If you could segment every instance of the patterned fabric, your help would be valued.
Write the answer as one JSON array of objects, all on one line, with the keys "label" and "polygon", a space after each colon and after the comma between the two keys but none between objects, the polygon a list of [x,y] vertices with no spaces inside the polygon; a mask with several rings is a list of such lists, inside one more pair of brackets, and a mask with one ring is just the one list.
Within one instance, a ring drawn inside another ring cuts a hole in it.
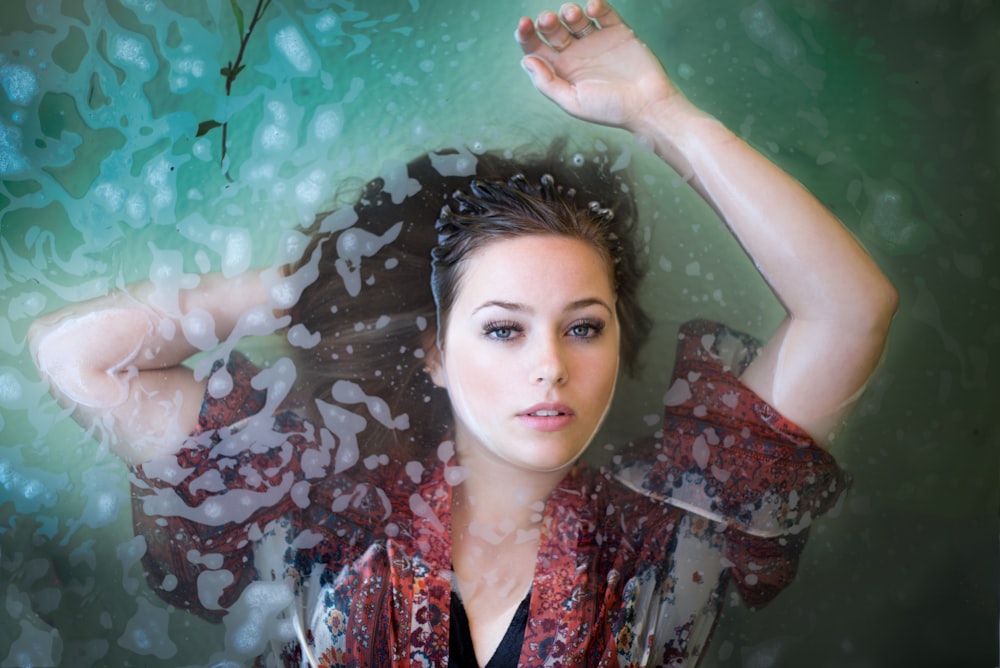
[{"label": "patterned fabric", "polygon": [[[147,544],[145,559],[151,585],[171,604],[226,623],[229,658],[245,660],[266,652],[270,642],[285,665],[362,666],[447,666],[449,642],[451,487],[459,478],[448,442],[420,462],[393,462],[371,456],[349,466],[361,417],[338,407],[323,406],[323,425],[313,425],[294,414],[273,409],[265,392],[253,389],[258,370],[237,354],[218,373],[233,386],[223,398],[206,397],[197,431],[179,454],[134,469],[134,522]],[[730,579],[748,604],[759,608],[790,583],[812,519],[831,507],[848,482],[830,455],[736,380],[757,344],[714,323],[695,321],[682,327],[673,382],[667,394],[662,440],[651,449],[625,452],[617,471],[600,471],[581,465],[571,470],[547,501],[520,662],[521,666],[694,666],[712,632]]]}]

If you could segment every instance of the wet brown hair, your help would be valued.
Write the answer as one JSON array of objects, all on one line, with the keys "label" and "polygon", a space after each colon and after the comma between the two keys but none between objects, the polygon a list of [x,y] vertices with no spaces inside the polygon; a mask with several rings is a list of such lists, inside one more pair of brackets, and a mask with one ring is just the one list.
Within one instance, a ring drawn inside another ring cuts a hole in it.
[{"label": "wet brown hair", "polygon": [[[288,274],[300,272],[311,281],[289,312],[294,324],[320,335],[318,344],[295,351],[301,395],[333,403],[332,387],[339,380],[358,384],[366,394],[386,400],[393,415],[408,414],[409,430],[390,430],[395,449],[409,445],[418,448],[437,443],[450,429],[450,410],[444,391],[434,386],[424,369],[423,352],[433,346],[439,315],[445,322],[461,281],[461,268],[478,249],[494,240],[533,234],[568,236],[590,243],[607,262],[614,278],[621,335],[621,353],[624,369],[634,374],[638,367],[638,354],[650,331],[650,320],[638,303],[638,289],[643,273],[633,239],[636,211],[624,173],[612,172],[606,153],[588,158],[565,156],[565,142],[555,142],[546,155],[518,159],[492,151],[475,156],[452,151],[424,154],[407,164],[403,178],[376,178],[365,185],[354,206],[318,216],[309,233],[312,239],[299,262],[285,269]],[[384,451],[387,433],[377,436],[368,431],[364,455]]]}]

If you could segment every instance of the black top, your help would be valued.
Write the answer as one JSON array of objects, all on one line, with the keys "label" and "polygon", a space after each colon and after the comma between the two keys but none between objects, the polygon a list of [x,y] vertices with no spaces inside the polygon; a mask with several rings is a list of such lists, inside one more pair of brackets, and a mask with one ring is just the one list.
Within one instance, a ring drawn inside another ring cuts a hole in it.
[{"label": "black top", "polygon": [[[478,662],[475,655],[468,618],[460,597],[453,589],[450,603],[449,668],[478,668]],[[530,600],[530,590],[519,605],[505,634],[494,654],[486,665],[486,668],[516,668],[519,659],[528,617]]]}]

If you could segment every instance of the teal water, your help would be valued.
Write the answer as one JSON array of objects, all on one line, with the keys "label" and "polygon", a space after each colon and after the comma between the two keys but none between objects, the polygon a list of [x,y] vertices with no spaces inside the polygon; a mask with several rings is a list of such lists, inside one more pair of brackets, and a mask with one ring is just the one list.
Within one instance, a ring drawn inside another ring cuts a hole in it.
[{"label": "teal water", "polygon": [[[253,30],[229,95],[220,70],[236,60],[255,2],[242,0],[243,31],[229,1],[134,0],[4,2],[0,29],[0,420],[0,665],[206,665],[226,646],[223,630],[163,606],[144,582],[132,533],[126,469],[48,397],[29,360],[23,339],[32,317],[135,280],[154,279],[182,286],[193,274],[273,264],[313,213],[331,204],[344,177],[370,178],[427,149],[518,147],[567,133],[579,150],[605,151],[632,168],[644,218],[651,277],[647,297],[661,316],[643,380],[626,386],[605,440],[636,431],[657,408],[671,363],[666,342],[677,323],[694,316],[711,317],[762,335],[780,319],[780,308],[712,214],[625,135],[572,122],[530,89],[511,34],[518,17],[549,6],[541,2],[273,1]],[[790,1],[621,0],[618,8],[657,53],[683,90],[811,188],[860,238],[901,292],[901,305],[884,362],[835,454],[856,480],[841,510],[817,523],[794,585],[763,612],[729,605],[702,666],[997,666],[998,639],[998,393],[988,388],[1000,341],[998,238],[1000,143],[1000,11],[992,0]]]}]

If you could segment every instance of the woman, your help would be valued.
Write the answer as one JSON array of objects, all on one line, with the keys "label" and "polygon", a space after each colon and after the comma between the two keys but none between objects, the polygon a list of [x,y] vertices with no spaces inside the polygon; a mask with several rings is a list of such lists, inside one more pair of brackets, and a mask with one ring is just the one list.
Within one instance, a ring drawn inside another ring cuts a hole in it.
[{"label": "woman", "polygon": [[[846,482],[826,450],[879,360],[896,301],[894,290],[849,233],[807,191],[682,97],[646,48],[603,0],[590,0],[585,10],[571,4],[517,24],[524,66],[538,90],[576,117],[633,131],[703,196],[742,243],[789,313],[763,346],[713,323],[695,322],[682,328],[661,440],[624,451],[615,472],[596,471],[578,463],[609,407],[621,359],[630,367],[649,326],[635,299],[639,274],[628,228],[632,210],[606,168],[587,162],[582,170],[555,159],[516,165],[490,154],[479,156],[475,179],[441,166],[444,156],[427,155],[408,165],[408,180],[370,183],[356,205],[319,219],[300,263],[279,274],[267,271],[229,279],[207,277],[188,290],[142,285],[41,319],[31,330],[31,348],[40,372],[83,424],[97,424],[134,472],[136,529],[146,538],[149,584],[169,602],[227,623],[230,656],[256,656],[271,639],[287,663],[307,665],[689,665],[702,655],[730,581],[753,607],[769,601],[791,579],[812,518],[832,506]],[[235,339],[285,328],[296,355],[259,371],[231,348]],[[182,361],[224,339],[212,373],[192,373]],[[372,267],[396,272],[386,286]]]}]

